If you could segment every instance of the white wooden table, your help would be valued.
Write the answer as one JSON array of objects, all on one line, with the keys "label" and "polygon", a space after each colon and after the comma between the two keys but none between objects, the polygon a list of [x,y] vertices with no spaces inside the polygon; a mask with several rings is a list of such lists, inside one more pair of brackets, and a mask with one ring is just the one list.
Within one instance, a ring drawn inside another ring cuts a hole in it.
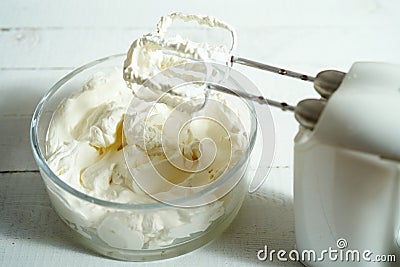
[{"label": "white wooden table", "polygon": [[[323,69],[331,68],[347,71],[353,61],[381,61],[400,63],[400,1],[380,1],[376,0],[276,1],[263,0],[231,1],[206,0],[200,1],[101,1],[54,1],[50,0],[32,1],[1,0],[0,5],[0,227],[0,266],[43,266],[47,264],[54,266],[152,266],[158,264],[166,266],[190,266],[194,263],[199,266],[296,266],[300,263],[259,262],[255,254],[266,244],[272,249],[293,249],[295,244],[293,207],[292,176],[293,139],[297,125],[291,114],[273,110],[277,135],[276,158],[268,180],[257,193],[248,196],[238,216],[229,229],[218,239],[211,244],[181,257],[159,262],[143,263],[126,263],[104,258],[84,249],[78,245],[51,208],[30,150],[28,132],[31,116],[38,101],[57,80],[74,68],[92,60],[112,54],[125,52],[133,39],[153,28],[159,16],[175,11],[210,14],[228,21],[239,30],[239,49],[238,54],[276,65],[313,74]],[[316,96],[310,84],[249,69],[245,71],[267,96],[293,103],[304,97]]]}]

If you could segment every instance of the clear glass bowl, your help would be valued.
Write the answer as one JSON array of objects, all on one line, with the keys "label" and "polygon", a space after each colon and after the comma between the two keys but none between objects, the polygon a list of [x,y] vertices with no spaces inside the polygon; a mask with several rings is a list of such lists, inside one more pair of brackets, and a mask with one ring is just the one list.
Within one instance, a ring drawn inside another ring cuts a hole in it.
[{"label": "clear glass bowl", "polygon": [[[131,261],[144,261],[164,259],[184,254],[202,246],[214,239],[228,227],[238,212],[248,189],[250,172],[247,164],[251,159],[257,131],[257,122],[253,104],[243,100],[241,115],[247,121],[249,142],[239,162],[228,172],[219,178],[220,184],[228,181],[233,175],[243,175],[242,179],[223,197],[217,201],[222,202],[223,210],[223,215],[216,219],[203,231],[193,233],[188,237],[175,239],[171,244],[155,247],[143,246],[138,248],[134,241],[136,232],[130,232],[123,224],[128,220],[134,220],[141,216],[152,216],[156,215],[162,220],[167,220],[170,212],[175,212],[181,209],[188,213],[189,208],[194,214],[206,211],[207,206],[188,208],[180,208],[171,206],[160,202],[151,204],[143,204],[137,205],[111,202],[100,199],[94,198],[75,189],[59,178],[50,168],[46,162],[45,146],[47,131],[54,112],[62,101],[73,93],[80,91],[83,84],[89,80],[95,73],[102,72],[106,73],[117,68],[122,70],[124,55],[115,55],[89,63],[71,72],[54,85],[38,104],[32,119],[30,133],[32,150],[54,209],[60,217],[73,231],[81,242],[85,246],[103,255],[113,258]],[[206,193],[212,194],[217,185],[208,187]],[[214,202],[207,205],[214,205]]]}]

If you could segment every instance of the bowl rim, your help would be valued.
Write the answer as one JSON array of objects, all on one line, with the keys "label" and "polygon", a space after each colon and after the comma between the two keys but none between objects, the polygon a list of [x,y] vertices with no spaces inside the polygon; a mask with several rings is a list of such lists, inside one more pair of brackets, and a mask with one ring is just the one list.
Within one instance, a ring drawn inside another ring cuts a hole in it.
[{"label": "bowl rim", "polygon": [[[126,56],[122,53],[105,57],[92,61],[73,70],[67,74],[53,85],[49,90],[42,98],[39,102],[33,114],[30,126],[30,143],[34,158],[43,177],[42,170],[47,177],[61,189],[78,198],[90,203],[110,208],[125,210],[145,210],[165,208],[168,207],[177,208],[175,205],[161,202],[153,198],[156,203],[150,203],[138,204],[114,202],[105,200],[88,195],[72,187],[57,176],[51,169],[47,163],[47,161],[40,148],[38,138],[38,124],[43,109],[50,98],[67,82],[72,79],[78,74],[88,69],[104,62]],[[253,103],[247,99],[242,99],[249,109],[250,115],[250,122],[249,141],[242,155],[237,163],[221,177],[209,186],[188,198],[178,199],[181,201],[188,201],[190,198],[199,197],[204,194],[208,194],[218,189],[219,185],[229,180],[231,174],[236,172],[239,168],[248,163],[247,159],[250,155],[253,149],[257,135],[257,127],[258,121]],[[243,177],[241,177],[235,185],[229,191],[233,190]],[[185,208],[184,206],[179,206],[178,208]]]}]

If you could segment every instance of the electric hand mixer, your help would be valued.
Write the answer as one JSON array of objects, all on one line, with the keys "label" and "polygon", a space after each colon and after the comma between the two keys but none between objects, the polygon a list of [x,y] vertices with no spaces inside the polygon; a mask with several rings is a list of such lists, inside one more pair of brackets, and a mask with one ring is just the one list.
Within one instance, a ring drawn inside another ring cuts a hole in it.
[{"label": "electric hand mixer", "polygon": [[[301,126],[295,139],[294,170],[294,197],[297,249],[314,249],[317,253],[332,247],[338,249],[354,248],[362,251],[369,250],[377,254],[398,253],[400,244],[400,173],[400,66],[383,63],[355,63],[348,73],[334,70],[324,70],[315,77],[276,67],[232,55],[236,41],[235,31],[229,25],[214,18],[175,13],[161,19],[157,34],[163,36],[174,19],[178,18],[186,21],[195,21],[200,24],[229,30],[233,39],[229,58],[226,63],[230,65],[239,64],[306,81],[312,82],[321,99],[304,99],[294,106],[216,84],[207,84],[207,89],[234,95],[263,104],[277,107],[285,111],[292,111]],[[141,41],[154,43],[161,47],[165,52],[173,54],[180,49],[178,56],[199,61],[187,47],[188,43],[165,42],[161,39],[153,36],[144,36]],[[138,77],[131,65],[133,46],[124,65],[124,80],[138,82]],[[326,266],[338,264],[343,267],[343,262],[317,262],[310,259],[302,259],[308,266]],[[339,247],[338,239],[344,239],[348,242],[345,247]],[[360,266],[364,266],[361,260]]]}]

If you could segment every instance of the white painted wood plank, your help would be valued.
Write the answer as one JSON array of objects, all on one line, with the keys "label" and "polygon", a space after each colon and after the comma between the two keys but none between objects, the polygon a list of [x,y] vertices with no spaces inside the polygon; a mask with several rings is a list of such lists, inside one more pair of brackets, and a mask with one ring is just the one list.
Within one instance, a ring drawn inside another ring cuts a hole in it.
[{"label": "white painted wood plank", "polygon": [[27,1],[1,1],[0,6],[0,26],[4,28],[13,27],[39,26],[44,27],[79,27],[83,26],[98,27],[120,26],[125,27],[144,27],[151,26],[162,15],[177,11],[207,14],[222,18],[234,25],[246,27],[265,25],[276,25],[280,26],[295,25],[303,26],[310,25],[330,26],[335,25],[364,25],[368,26],[385,24],[386,25],[399,25],[398,14],[400,3],[395,0],[386,1],[366,0],[326,0],[322,3],[317,1],[293,1],[289,0],[277,1],[251,0],[245,1],[187,1],[183,0],[173,1],[140,1],[136,0],[106,1],[91,0],[83,2],[78,0],[64,2],[48,0],[31,0]]},{"label": "white painted wood plank", "polygon": [[30,117],[21,116],[17,118],[12,117],[10,118],[0,118],[0,122],[1,126],[0,131],[0,151],[1,155],[0,164],[0,172],[14,171],[37,170],[37,168],[32,155],[30,147],[29,136]]},{"label": "white painted wood plank", "polygon": [[31,70],[4,70],[0,72],[0,126],[0,151],[1,155],[0,164],[0,171],[15,171],[36,170],[37,168],[32,156],[29,139],[29,130],[31,118],[34,110],[39,101],[55,82],[65,75],[68,70],[43,70],[39,71]]},{"label": "white painted wood plank", "polygon": [[170,260],[160,262],[142,263],[125,263],[103,258],[81,247],[57,216],[52,210],[39,173],[18,173],[0,174],[0,266],[43,266],[46,262],[54,266],[112,266],[153,266],[162,264],[164,266],[192,266],[193,259],[196,259],[196,266],[302,266],[298,263],[286,264],[263,262],[258,262],[256,255],[257,251],[267,245],[272,249],[285,249],[289,251],[294,248],[294,232],[292,198],[290,193],[277,190],[277,188],[291,188],[292,184],[291,174],[292,170],[288,168],[280,168],[271,170],[271,177],[258,193],[247,196],[242,208],[234,222],[222,236],[214,242],[189,254]]},{"label": "white painted wood plank", "polygon": [[134,30],[108,29],[104,30],[60,29],[21,29],[21,30],[0,31],[0,49],[8,52],[0,54],[0,68],[6,69],[9,68],[29,68],[33,69],[44,68],[74,68],[100,58],[119,53],[126,53],[132,41],[137,38],[147,30]]},{"label": "white painted wood plank", "polygon": [[382,24],[375,27],[362,26],[356,27],[349,25],[345,26],[323,27],[318,26],[310,27],[296,27],[274,28],[266,27],[250,29],[242,32],[239,41],[239,54],[245,56],[253,58],[271,64],[311,73],[316,73],[322,69],[333,68],[349,68],[350,64],[356,61],[380,61],[396,63],[400,63],[400,55],[396,52],[396,48],[400,46],[400,36],[397,34],[399,27],[393,26],[385,26]]},{"label": "white painted wood plank", "polygon": [[0,117],[8,117],[31,116],[37,104],[45,93],[59,80],[71,70],[50,70],[46,69],[44,70],[4,70],[0,71]]},{"label": "white painted wood plank", "polygon": [[[238,31],[239,43],[237,54],[246,57],[289,68],[297,69],[314,73],[324,68],[335,67],[348,67],[353,61],[382,61],[400,63],[400,54],[396,52],[400,44],[399,27],[394,25],[387,26],[381,24],[375,27],[361,26],[338,26],[326,28],[317,26],[302,27],[298,26],[284,27],[269,27],[265,25],[261,27],[247,29],[239,27]],[[150,30],[148,29],[123,29],[119,28],[111,29],[56,29],[29,28],[5,31],[0,31],[0,51],[6,51],[0,54],[0,69],[13,68],[73,68],[99,58],[118,53],[126,53],[132,41]],[[182,30],[183,35],[192,30]]]}]

